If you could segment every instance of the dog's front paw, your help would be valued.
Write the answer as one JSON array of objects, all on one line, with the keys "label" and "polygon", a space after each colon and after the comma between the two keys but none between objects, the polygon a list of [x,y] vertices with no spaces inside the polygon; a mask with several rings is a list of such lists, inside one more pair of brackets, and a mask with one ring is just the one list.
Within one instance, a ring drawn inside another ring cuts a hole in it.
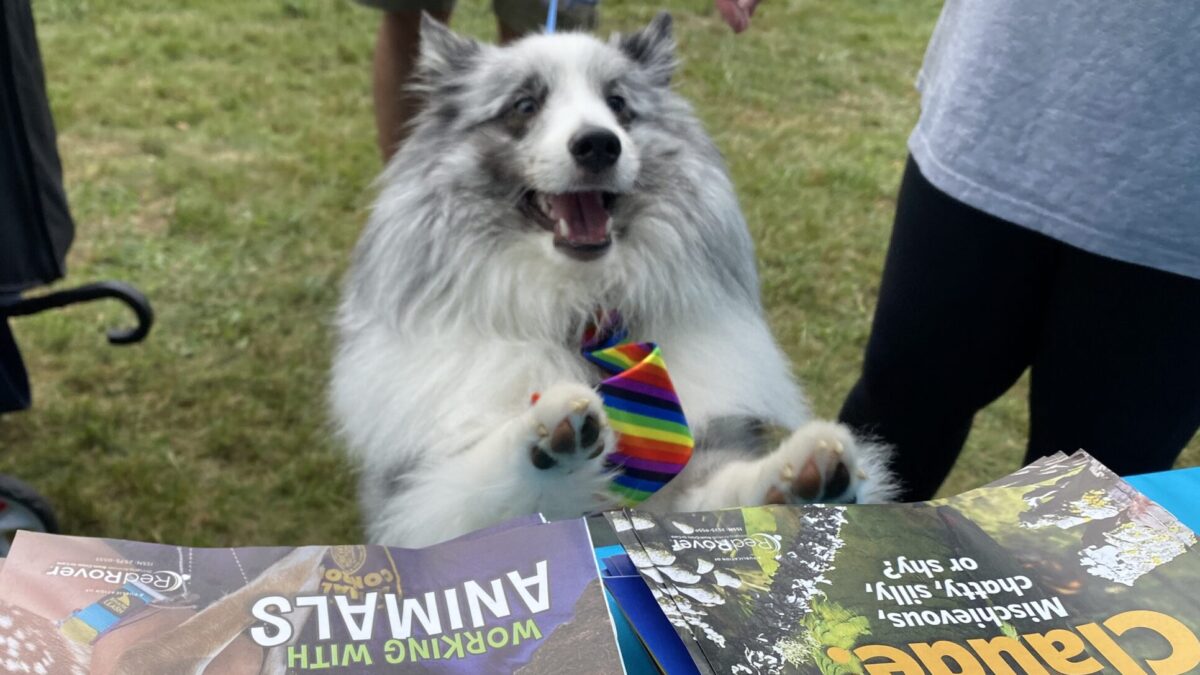
[{"label": "dog's front paw", "polygon": [[531,465],[540,470],[558,469],[570,473],[601,458],[607,449],[612,447],[612,436],[600,397],[591,389],[581,384],[568,383],[556,385],[537,397],[530,412],[533,426],[532,442],[529,448]]},{"label": "dog's front paw", "polygon": [[873,490],[862,490],[864,486],[887,480],[886,476],[878,475],[873,482],[868,466],[875,464],[866,457],[868,451],[861,446],[844,426],[828,422],[819,421],[809,423],[795,432],[765,461],[764,474],[766,484],[762,502],[769,504],[826,503],[853,503],[859,501],[875,501]]}]

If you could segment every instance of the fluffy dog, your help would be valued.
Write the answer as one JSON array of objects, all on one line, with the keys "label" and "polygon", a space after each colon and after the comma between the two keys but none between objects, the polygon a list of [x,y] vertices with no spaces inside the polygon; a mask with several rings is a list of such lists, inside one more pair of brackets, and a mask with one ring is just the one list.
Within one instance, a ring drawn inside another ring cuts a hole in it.
[{"label": "fluffy dog", "polygon": [[331,399],[339,429],[361,470],[361,502],[371,542],[419,547],[534,511],[552,518],[577,516],[607,507],[605,457],[615,440],[594,387],[602,375],[579,354],[581,335],[598,312],[618,311],[633,340],[658,342],[697,442],[688,468],[642,506],[658,510],[701,510],[768,503],[882,501],[891,493],[882,451],[833,423],[814,420],[763,317],[751,241],[722,159],[685,101],[669,88],[676,62],[669,15],[662,14],[640,31],[603,42],[585,34],[536,35],[501,48],[462,38],[426,16],[423,25],[418,87],[427,102],[408,140],[380,177],[380,192],[355,254],[338,317],[339,340],[332,371]]}]

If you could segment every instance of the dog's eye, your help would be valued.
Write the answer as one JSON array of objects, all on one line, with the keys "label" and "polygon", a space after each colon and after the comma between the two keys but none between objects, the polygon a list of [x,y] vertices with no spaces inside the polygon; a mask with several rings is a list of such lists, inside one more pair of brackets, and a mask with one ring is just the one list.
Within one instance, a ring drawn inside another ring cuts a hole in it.
[{"label": "dog's eye", "polygon": [[513,110],[518,114],[526,116],[532,115],[538,111],[538,103],[533,97],[524,97],[517,100],[513,105]]},{"label": "dog's eye", "polygon": [[619,114],[626,110],[627,105],[626,101],[623,97],[615,95],[607,97],[606,102],[609,108],[615,113]]}]

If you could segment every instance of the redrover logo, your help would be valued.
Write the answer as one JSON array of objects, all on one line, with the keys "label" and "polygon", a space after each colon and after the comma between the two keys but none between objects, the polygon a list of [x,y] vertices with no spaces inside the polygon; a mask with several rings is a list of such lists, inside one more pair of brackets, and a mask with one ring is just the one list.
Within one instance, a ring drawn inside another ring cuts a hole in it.
[{"label": "redrover logo", "polygon": [[48,576],[90,580],[119,586],[131,582],[137,582],[160,592],[169,592],[181,588],[184,582],[190,579],[190,575],[182,574],[173,571],[161,570],[150,571],[146,570],[115,569],[94,565],[71,565],[59,563],[45,573]]},{"label": "redrover logo", "polygon": [[742,549],[760,549],[772,552],[779,552],[781,548],[781,536],[762,533],[757,533],[741,537],[671,538],[671,546],[673,551],[691,550],[696,549],[709,551],[732,552]]}]

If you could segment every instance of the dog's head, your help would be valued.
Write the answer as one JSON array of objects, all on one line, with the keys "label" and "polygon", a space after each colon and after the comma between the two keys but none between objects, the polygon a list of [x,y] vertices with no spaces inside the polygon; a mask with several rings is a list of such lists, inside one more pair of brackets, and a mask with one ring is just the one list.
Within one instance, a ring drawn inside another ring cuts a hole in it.
[{"label": "dog's head", "polygon": [[491,47],[457,35],[427,16],[423,18],[418,87],[427,102],[414,134],[431,142],[415,144],[445,155],[443,165],[472,196],[489,195],[498,209],[511,212],[489,221],[523,237],[538,237],[552,243],[555,253],[586,262],[604,257],[635,217],[638,204],[655,181],[646,175],[648,166],[664,165],[678,139],[662,142],[672,100],[669,88],[675,61],[670,15],[661,14],[639,33],[614,36],[607,44],[585,34],[534,35],[504,47]]}]

